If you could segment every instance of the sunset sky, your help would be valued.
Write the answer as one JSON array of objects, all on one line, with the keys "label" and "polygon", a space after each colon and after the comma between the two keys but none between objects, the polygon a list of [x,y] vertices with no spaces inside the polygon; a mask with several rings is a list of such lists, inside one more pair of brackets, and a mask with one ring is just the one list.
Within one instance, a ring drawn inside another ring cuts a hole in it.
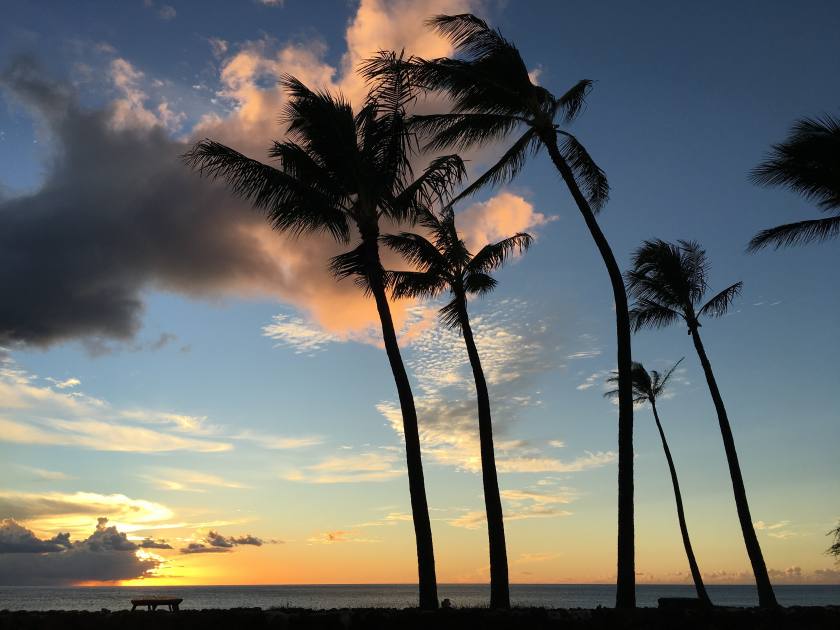
[{"label": "sunset sky", "polygon": [[[599,218],[623,268],[644,238],[695,239],[708,249],[713,292],[743,279],[745,289],[729,316],[706,322],[701,331],[729,411],[759,539],[776,583],[839,583],[840,569],[824,552],[840,514],[838,367],[840,341],[837,243],[747,255],[744,246],[762,228],[818,215],[811,203],[783,190],[756,188],[747,175],[798,118],[839,112],[840,7],[836,2],[688,3],[666,2],[595,4],[490,0],[124,0],[2,0],[0,43],[0,585],[119,582],[137,584],[413,583],[417,575],[398,402],[372,303],[349,281],[335,283],[325,265],[342,248],[323,237],[294,240],[270,231],[261,216],[184,167],[178,158],[192,142],[209,136],[261,160],[272,139],[282,139],[280,73],[290,73],[312,86],[340,90],[356,104],[365,94],[353,66],[378,49],[401,49],[430,58],[452,53],[448,44],[422,27],[426,16],[476,11],[516,42],[538,82],[557,94],[584,78],[596,80],[585,110],[572,128],[610,178],[611,200]],[[498,274],[499,288],[470,308],[490,386],[512,582],[607,583],[615,580],[617,409],[602,393],[615,361],[614,312],[606,271],[577,211],[545,155],[538,156],[512,184],[459,205],[457,222],[472,249],[525,229],[537,237],[532,249]],[[402,301],[392,305],[418,408],[439,582],[485,582],[488,566],[473,385],[461,339],[436,325],[436,304]],[[659,409],[679,471],[696,556],[708,583],[751,582],[714,408],[684,327],[635,335],[634,358],[659,371],[686,357]],[[649,408],[636,411],[636,562],[639,582],[690,582],[665,461]],[[500,147],[467,154],[471,174],[480,173]]]}]

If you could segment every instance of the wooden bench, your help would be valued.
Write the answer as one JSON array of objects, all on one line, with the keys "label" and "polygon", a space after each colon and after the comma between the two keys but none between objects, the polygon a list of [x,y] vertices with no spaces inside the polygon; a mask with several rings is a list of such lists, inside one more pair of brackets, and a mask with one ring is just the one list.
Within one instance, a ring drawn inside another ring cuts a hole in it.
[{"label": "wooden bench", "polygon": [[132,605],[132,612],[139,606],[146,606],[148,611],[155,611],[158,606],[167,606],[171,612],[178,612],[180,603],[184,600],[182,598],[150,597],[151,598],[135,599],[130,600]]}]

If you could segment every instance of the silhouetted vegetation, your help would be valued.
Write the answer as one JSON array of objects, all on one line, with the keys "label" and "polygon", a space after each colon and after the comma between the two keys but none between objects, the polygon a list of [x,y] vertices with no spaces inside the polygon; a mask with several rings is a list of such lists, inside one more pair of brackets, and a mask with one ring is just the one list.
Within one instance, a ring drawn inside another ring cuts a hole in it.
[{"label": "silhouetted vegetation", "polygon": [[749,243],[748,250],[753,251],[772,245],[776,248],[822,241],[840,236],[840,119],[827,115],[821,118],[800,120],[794,126],[786,142],[774,145],[768,158],[752,171],[751,178],[755,183],[765,186],[782,186],[800,194],[810,201],[815,201],[821,210],[834,216],[786,224],[760,231]]},{"label": "silhouetted vegetation", "polygon": [[468,316],[467,295],[483,295],[493,290],[498,282],[489,274],[502,266],[509,256],[517,251],[521,252],[530,245],[532,238],[529,234],[519,233],[496,243],[486,245],[473,256],[456,230],[454,212],[450,205],[438,216],[430,212],[420,212],[418,223],[429,232],[431,241],[419,234],[403,232],[397,235],[385,235],[382,239],[385,244],[402,255],[407,261],[416,267],[416,271],[390,271],[394,297],[433,298],[448,290],[451,299],[439,310],[441,322],[446,326],[460,331],[465,342],[476,388],[482,474],[490,553],[491,608],[510,608],[507,553],[504,530],[503,513],[496,469],[492,430],[490,400],[486,380]]},{"label": "silhouetted vegetation", "polygon": [[726,288],[703,304],[703,299],[707,290],[707,274],[709,267],[705,252],[695,241],[680,241],[675,244],[659,240],[646,241],[633,255],[632,269],[627,272],[628,288],[635,301],[630,312],[631,320],[636,331],[646,327],[659,328],[682,321],[687,327],[700,360],[717,413],[730,473],[739,520],[758,589],[761,606],[776,606],[776,600],[750,514],[746,493],[729,420],[718,386],[699,334],[701,317],[721,317],[726,313],[741,289],[742,283],[738,282]]},{"label": "silhouetted vegetation", "polygon": [[282,80],[290,98],[282,119],[288,128],[287,141],[275,142],[268,155],[279,163],[277,168],[255,161],[213,140],[200,141],[185,157],[186,163],[207,177],[223,179],[230,190],[264,212],[273,228],[294,234],[323,231],[342,243],[351,243],[354,228],[360,235],[356,247],[331,259],[330,268],[338,279],[354,277],[357,284],[376,301],[386,350],[397,388],[402,412],[410,492],[418,558],[421,608],[436,608],[438,604],[432,536],[423,475],[417,415],[410,384],[401,356],[386,293],[387,276],[379,258],[380,218],[387,218],[396,222],[413,222],[416,213],[434,201],[443,199],[465,174],[462,160],[455,154],[434,159],[420,176],[413,180],[409,161],[413,139],[406,123],[406,106],[411,98],[403,75],[395,72],[371,91],[362,109],[354,115],[349,103],[339,96],[311,90],[290,75]]},{"label": "silhouetted vegetation", "polygon": [[[647,371],[641,363],[633,362],[632,368],[634,403],[650,403],[668,465],[674,492],[679,525],[684,546],[692,577],[698,597],[704,604],[710,606],[711,601],[705,588],[690,540],[676,469],[659,416],[657,406],[657,400],[665,392],[668,381],[683,359],[681,359],[664,374],[655,370]],[[616,388],[605,393],[606,397],[615,398],[619,392]],[[608,379],[608,383],[616,383],[618,378],[616,373]]]},{"label": "silhouetted vegetation", "polygon": [[[619,384],[619,453],[617,607],[635,606],[635,584],[633,490],[631,339],[626,293],[620,268],[594,215],[605,206],[609,193],[607,178],[578,139],[559,125],[571,123],[581,111],[592,82],[582,79],[558,98],[533,81],[516,46],[473,14],[436,16],[428,21],[431,27],[451,41],[459,57],[428,60],[417,58],[396,61],[422,89],[445,93],[452,101],[452,112],[412,117],[412,129],[431,136],[425,148],[434,150],[452,147],[462,149],[502,140],[515,133],[519,136],[497,163],[463,190],[456,199],[467,197],[485,187],[510,181],[519,173],[527,160],[545,148],[583,217],[608,271],[615,301]],[[394,56],[386,53],[369,61],[362,70],[368,78],[375,78],[393,72]]]}]

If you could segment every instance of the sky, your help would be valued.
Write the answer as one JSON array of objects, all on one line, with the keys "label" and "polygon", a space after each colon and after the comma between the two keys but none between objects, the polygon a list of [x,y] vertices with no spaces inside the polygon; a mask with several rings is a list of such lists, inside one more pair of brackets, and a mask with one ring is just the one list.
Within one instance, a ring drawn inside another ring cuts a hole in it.
[{"label": "sky", "polygon": [[[585,109],[571,128],[610,177],[611,199],[598,218],[623,268],[645,238],[698,240],[712,263],[711,292],[741,279],[745,286],[730,315],[705,322],[701,332],[728,409],[759,539],[775,583],[839,583],[840,570],[824,552],[839,517],[837,358],[840,346],[837,243],[747,255],[745,245],[759,229],[818,215],[811,203],[783,190],[756,188],[747,175],[798,118],[838,112],[840,87],[835,80],[840,9],[835,2],[688,3],[602,4],[460,0],[290,0],[73,2],[3,0],[0,29],[0,289],[0,584],[227,584],[414,583],[416,568],[397,398],[371,302],[349,282],[335,283],[325,265],[341,247],[322,237],[294,239],[270,231],[259,214],[184,168],[177,157],[199,138],[217,139],[257,159],[285,132],[277,120],[286,98],[276,84],[281,72],[360,101],[365,88],[352,68],[377,49],[401,49],[430,58],[450,54],[450,46],[422,26],[428,15],[472,11],[486,18],[517,44],[538,82],[558,95],[583,77],[596,81]],[[524,229],[537,237],[531,249],[499,272],[496,292],[469,305],[490,388],[512,582],[605,584],[615,580],[617,410],[603,395],[615,355],[613,302],[605,270],[577,211],[546,157],[541,154],[510,184],[460,204],[456,221],[472,249]],[[439,582],[486,582],[488,565],[473,389],[462,341],[435,323],[436,303],[400,301],[392,305],[417,404]],[[688,523],[701,571],[709,583],[750,583],[717,421],[697,358],[683,327],[634,335],[633,358],[661,371],[685,356],[659,409],[680,476]],[[640,583],[689,583],[667,468],[649,408],[636,409],[636,564]],[[466,154],[471,176],[481,172],[498,146]]]}]

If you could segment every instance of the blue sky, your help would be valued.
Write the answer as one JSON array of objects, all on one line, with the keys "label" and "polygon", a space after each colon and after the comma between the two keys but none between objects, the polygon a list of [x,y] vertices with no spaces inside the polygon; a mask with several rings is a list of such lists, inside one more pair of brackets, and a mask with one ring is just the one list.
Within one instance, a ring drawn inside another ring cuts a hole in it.
[{"label": "blue sky", "polygon": [[[169,138],[191,140],[210,128],[233,138],[244,129],[283,133],[260,100],[260,122],[245,127],[243,111],[273,89],[271,72],[287,63],[314,76],[327,76],[351,94],[356,87],[341,66],[346,50],[367,44],[428,46],[413,15],[475,9],[515,41],[542,84],[557,94],[583,77],[597,81],[585,111],[572,128],[609,176],[613,193],[599,219],[623,267],[644,238],[697,239],[709,252],[713,290],[743,279],[744,291],[730,316],[706,323],[701,331],[728,406],[761,543],[778,580],[834,581],[824,535],[836,520],[838,411],[835,390],[840,339],[836,243],[747,256],[744,245],[758,229],[817,215],[810,203],[784,191],[756,188],[747,175],[797,118],[837,112],[840,90],[835,80],[840,9],[832,2],[786,3],[620,4],[428,2],[424,4],[316,2],[137,2],[9,2],[0,32],[2,70],[26,54],[39,62],[42,75],[71,87],[83,107],[98,112],[126,100],[135,126],[149,111]],[[399,437],[383,412],[397,399],[384,354],[358,325],[347,342],[339,310],[332,319],[289,290],[229,290],[226,285],[195,293],[154,278],[140,285],[142,326],[130,340],[101,339],[111,350],[99,354],[81,340],[11,350],[8,367],[29,374],[29,384],[62,396],[74,391],[108,402],[108,422],[127,410],[142,410],[146,428],[154,412],[205,418],[201,434],[161,419],[156,431],[230,443],[228,452],[115,452],[96,447],[25,442],[0,443],[0,462],[9,513],[44,535],[79,515],[68,507],[67,520],[19,507],[23,497],[84,492],[156,502],[173,512],[147,531],[123,515],[111,519],[144,535],[199,541],[211,522],[232,535],[247,531],[287,543],[237,551],[265,561],[260,581],[412,581],[411,531],[403,520],[383,516],[409,510]],[[509,524],[515,581],[608,581],[614,569],[616,411],[602,395],[614,352],[612,302],[606,272],[568,195],[545,156],[534,160],[506,190],[528,209],[526,225],[539,237],[531,252],[499,273],[499,289],[472,309],[479,321],[479,348],[499,363],[501,375],[491,384],[500,440],[521,440],[531,457],[581,463],[580,470],[501,473]],[[724,581],[740,581],[745,562],[714,410],[685,329],[636,334],[633,355],[651,368],[662,369],[686,355],[673,395],[660,408],[679,470],[700,568]],[[486,578],[484,530],[466,517],[481,509],[480,479],[458,448],[436,433],[428,436],[427,490],[432,508],[441,579],[474,581]],[[638,567],[647,581],[686,580],[665,464],[648,410],[639,409],[636,422]],[[0,218],[11,200],[34,194],[61,162],[54,133],[8,90],[0,114],[0,204]],[[458,341],[425,328],[404,345],[422,411],[471,407]],[[369,455],[387,463],[360,480],[317,483],[315,465],[344,457],[349,469]],[[26,408],[13,406],[11,385],[0,418],[28,426],[67,411],[66,400],[49,409],[37,394]],[[207,581],[239,580],[234,555],[203,567]],[[265,65],[242,84],[225,83],[225,73],[247,58]],[[278,314],[302,327],[279,343],[262,332]],[[437,431],[460,437],[467,425],[420,417]],[[453,382],[438,381],[429,361],[454,362]],[[235,482],[236,487],[187,480],[187,469]],[[160,479],[177,478],[209,493],[162,488]],[[363,554],[380,558],[362,573],[344,565]],[[302,332],[328,332],[319,348],[302,347]],[[309,439],[313,444],[269,449],[270,440]],[[282,560],[299,569],[272,574],[271,563]],[[66,478],[42,479],[32,468],[63,472]],[[327,532],[344,532],[337,544],[318,544]],[[241,136],[250,146],[267,146],[267,137]],[[63,389],[45,378],[80,380]],[[175,118],[165,120],[157,105],[165,102]],[[400,554],[408,560],[392,568],[385,560]],[[379,31],[361,18],[381,16]],[[314,248],[307,266],[323,265]],[[491,343],[501,330],[510,343]],[[487,155],[472,155],[476,170]]]}]

